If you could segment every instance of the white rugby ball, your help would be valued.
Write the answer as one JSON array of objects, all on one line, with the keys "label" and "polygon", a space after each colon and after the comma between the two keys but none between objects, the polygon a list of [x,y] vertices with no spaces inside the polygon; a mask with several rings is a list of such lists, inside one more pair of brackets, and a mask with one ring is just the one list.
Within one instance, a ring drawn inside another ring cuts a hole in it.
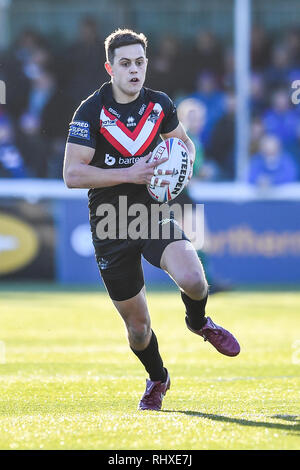
[{"label": "white rugby ball", "polygon": [[170,138],[163,141],[153,150],[149,163],[155,161],[168,157],[168,160],[155,168],[165,170],[171,170],[173,175],[158,175],[157,177],[161,179],[169,180],[170,184],[166,186],[147,185],[147,189],[150,196],[157,201],[161,203],[168,202],[176,198],[183,190],[187,182],[191,167],[190,160],[187,148],[183,141],[177,138]]}]

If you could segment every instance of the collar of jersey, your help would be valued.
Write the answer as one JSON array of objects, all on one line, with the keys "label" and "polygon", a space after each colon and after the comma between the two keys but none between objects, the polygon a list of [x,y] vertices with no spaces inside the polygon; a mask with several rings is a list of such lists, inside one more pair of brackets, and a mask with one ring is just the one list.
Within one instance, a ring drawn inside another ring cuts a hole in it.
[{"label": "collar of jersey", "polygon": [[142,99],[144,96],[144,88],[143,86],[138,96],[134,101],[127,103],[119,103],[114,99],[112,91],[112,82],[107,82],[107,83],[103,85],[107,85],[107,95],[108,101],[113,103],[113,106],[123,107],[133,105],[138,102],[138,100]]}]

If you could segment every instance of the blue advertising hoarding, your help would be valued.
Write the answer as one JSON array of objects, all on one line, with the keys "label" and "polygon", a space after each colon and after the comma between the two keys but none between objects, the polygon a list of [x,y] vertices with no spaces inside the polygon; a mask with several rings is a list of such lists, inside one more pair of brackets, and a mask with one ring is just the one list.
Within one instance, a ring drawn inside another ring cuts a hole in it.
[{"label": "blue advertising hoarding", "polygon": [[[204,201],[205,218],[206,222],[205,249],[209,263],[218,277],[228,280],[236,285],[246,284],[287,283],[295,283],[300,282],[300,202],[294,201],[263,201],[237,202]],[[83,200],[65,200],[56,202],[56,250],[57,280],[62,283],[88,283],[101,281],[94,255],[89,226],[87,202]],[[143,265],[146,281],[158,283],[170,283],[168,276],[163,272],[144,261]]]},{"label": "blue advertising hoarding", "polygon": [[205,204],[205,214],[208,231],[206,238],[208,255],[215,271],[220,276],[237,284],[252,283],[300,283],[300,202],[292,201],[255,201],[251,202],[209,202]]}]

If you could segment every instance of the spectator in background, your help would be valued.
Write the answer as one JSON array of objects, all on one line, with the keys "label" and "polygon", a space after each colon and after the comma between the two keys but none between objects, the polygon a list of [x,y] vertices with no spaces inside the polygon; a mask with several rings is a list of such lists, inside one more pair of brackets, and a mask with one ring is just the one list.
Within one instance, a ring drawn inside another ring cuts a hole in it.
[{"label": "spectator in background", "polygon": [[300,31],[299,27],[294,29],[288,30],[285,35],[284,42],[285,43],[288,50],[291,66],[295,69],[299,69],[300,65]]},{"label": "spectator in background", "polygon": [[212,130],[210,139],[205,148],[206,155],[212,160],[214,161],[218,168],[218,177],[222,180],[234,180],[235,160],[234,154],[235,148],[235,122],[236,100],[234,92],[230,91],[225,95],[224,102],[224,113],[216,123]]},{"label": "spectator in background", "polygon": [[252,156],[249,169],[249,178],[248,176],[249,183],[262,187],[277,185],[286,183],[295,182],[297,179],[297,170],[296,165],[291,155],[284,151],[282,149],[280,141],[278,137],[274,135],[267,134],[260,141],[259,153]]},{"label": "spectator in background", "polygon": [[19,145],[28,167],[30,167],[34,175],[38,177],[47,177],[47,160],[48,150],[41,127],[42,117],[45,108],[51,99],[55,91],[56,84],[54,75],[50,67],[51,60],[51,56],[48,50],[40,48],[33,52],[27,65],[27,74],[30,81],[30,88],[26,108],[19,120]]},{"label": "spectator in background", "polygon": [[63,167],[63,162],[65,146],[65,137],[69,124],[72,119],[72,112],[69,97],[56,85],[50,98],[45,105],[41,114],[40,122],[40,126],[45,146],[47,150],[46,155],[46,170],[48,178],[61,178]]},{"label": "spectator in background", "polygon": [[235,61],[234,52],[232,47],[226,47],[225,51],[224,52],[224,74],[222,78],[222,87],[226,89],[235,87],[234,86],[235,80]]},{"label": "spectator in background", "polygon": [[268,66],[270,62],[271,48],[271,42],[264,29],[259,25],[254,25],[251,32],[251,67],[255,72],[259,72],[263,70]]},{"label": "spectator in background", "polygon": [[40,48],[48,48],[47,43],[44,37],[36,31],[28,29],[21,33],[13,45],[7,52],[3,59],[4,80],[6,81],[7,87],[6,93],[7,95],[7,108],[12,118],[16,120],[24,110],[27,104],[28,97],[30,86],[30,77],[32,73],[31,68],[33,54]]},{"label": "spectator in background", "polygon": [[207,145],[210,139],[213,128],[216,123],[221,117],[224,114],[225,96],[218,85],[217,80],[215,75],[209,72],[203,72],[198,76],[196,84],[196,92],[189,97],[196,99],[206,107],[207,113],[206,122],[202,132],[202,140],[204,145]]},{"label": "spectator in background", "polygon": [[170,35],[165,35],[160,38],[158,43],[159,47],[149,59],[147,85],[154,90],[161,89],[171,97],[174,98],[176,94],[180,92],[177,85],[181,82],[184,86],[187,79],[183,76],[183,67],[184,67],[180,53],[177,39]]},{"label": "spectator in background", "polygon": [[[196,78],[202,73],[207,72],[214,76],[219,84],[224,73],[224,51],[217,37],[210,31],[199,31],[196,35],[194,41],[191,45],[188,46],[185,56],[185,63],[188,64],[188,74],[186,74],[186,81],[189,77],[190,81],[187,83],[188,87],[188,91],[191,92],[194,90]],[[185,65],[184,69],[185,71],[187,65]]]},{"label": "spectator in background", "polygon": [[209,162],[205,158],[203,146],[201,140],[201,135],[206,119],[206,108],[202,103],[195,99],[191,98],[188,98],[181,101],[177,108],[178,118],[183,125],[188,135],[195,145],[196,154],[195,152],[195,160],[193,168],[193,176],[203,180],[214,180],[216,177],[217,169],[213,162]]},{"label": "spectator in background", "polygon": [[12,123],[11,121],[0,107],[0,178],[7,177],[21,178],[29,176],[27,171],[25,168],[23,159],[20,153],[15,144],[14,139],[14,133]]},{"label": "spectator in background", "polygon": [[265,133],[265,129],[261,118],[258,114],[257,116],[254,116],[251,122],[250,129],[250,156],[259,152],[259,144],[262,138]]},{"label": "spectator in background", "polygon": [[298,139],[299,133],[299,117],[297,113],[296,108],[292,105],[288,89],[282,88],[274,91],[271,97],[271,107],[265,111],[262,117],[264,127],[267,133],[277,135],[281,141],[284,148],[289,152],[295,155],[299,154],[299,143]]},{"label": "spectator in background", "polygon": [[288,75],[289,83],[289,87],[294,80],[299,80],[300,74],[300,29],[296,28],[286,32],[284,39],[284,43],[286,46],[288,53],[290,65],[290,71]]},{"label": "spectator in background", "polygon": [[67,50],[65,54],[66,59],[65,63],[67,78],[67,90],[70,100],[72,109],[80,104],[83,96],[87,96],[100,86],[107,78],[104,68],[105,57],[103,51],[103,47],[101,39],[99,35],[97,22],[92,17],[85,17],[80,23],[78,30],[79,34],[76,40]]},{"label": "spectator in background", "polygon": [[264,76],[268,89],[274,89],[282,87],[290,87],[290,83],[293,70],[292,69],[291,60],[288,47],[284,44],[281,43],[274,46],[272,50],[271,57],[271,62],[269,66],[265,69]]},{"label": "spectator in background", "polygon": [[252,73],[250,80],[250,111],[253,116],[261,115],[266,109],[268,104],[267,99],[268,94],[266,88],[264,79],[262,73]]}]

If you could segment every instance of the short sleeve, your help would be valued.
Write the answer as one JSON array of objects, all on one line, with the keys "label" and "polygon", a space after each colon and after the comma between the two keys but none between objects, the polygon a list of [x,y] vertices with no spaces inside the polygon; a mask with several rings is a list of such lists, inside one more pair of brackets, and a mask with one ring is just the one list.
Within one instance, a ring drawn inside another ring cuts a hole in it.
[{"label": "short sleeve", "polygon": [[95,107],[94,100],[88,99],[82,102],[75,112],[72,120],[69,126],[69,132],[67,142],[75,143],[81,145],[87,146],[92,148],[96,148],[97,122],[97,108]]},{"label": "short sleeve", "polygon": [[172,100],[164,93],[163,92],[164,104],[163,108],[164,110],[165,116],[162,122],[161,133],[161,134],[165,134],[173,131],[179,124],[176,107]]}]

